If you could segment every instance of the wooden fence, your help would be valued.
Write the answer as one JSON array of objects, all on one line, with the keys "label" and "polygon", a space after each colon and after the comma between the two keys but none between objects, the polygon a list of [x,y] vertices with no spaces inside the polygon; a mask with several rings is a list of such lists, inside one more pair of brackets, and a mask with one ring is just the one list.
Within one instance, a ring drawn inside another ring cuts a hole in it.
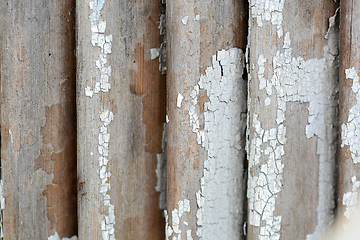
[{"label": "wooden fence", "polygon": [[359,60],[360,8],[358,1],[308,0],[303,1],[281,0],[191,0],[187,1],[167,0],[53,0],[8,0],[0,2],[1,36],[1,182],[0,186],[1,238],[9,239],[103,239],[321,239],[330,231],[336,218],[342,219],[341,230],[355,214],[360,184],[360,103]]}]

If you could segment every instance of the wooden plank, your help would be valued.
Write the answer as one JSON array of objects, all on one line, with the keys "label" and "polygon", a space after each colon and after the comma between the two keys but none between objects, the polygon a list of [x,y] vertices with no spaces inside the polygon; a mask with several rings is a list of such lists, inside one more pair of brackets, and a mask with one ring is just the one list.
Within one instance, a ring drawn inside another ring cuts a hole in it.
[{"label": "wooden plank", "polygon": [[76,141],[75,96],[75,33],[74,29],[75,19],[74,13],[75,1],[71,0],[63,1],[46,1],[42,0],[20,1],[10,1],[2,1],[0,8],[2,23],[1,52],[1,174],[4,184],[4,196],[6,200],[6,207],[3,213],[4,239],[44,239],[56,233],[61,237],[70,237],[77,233],[76,188]]},{"label": "wooden plank", "polygon": [[340,77],[339,88],[339,117],[340,129],[339,133],[340,139],[339,170],[339,177],[338,216],[344,219],[342,224],[347,225],[346,221],[352,218],[358,210],[355,210],[358,200],[358,193],[360,173],[359,144],[359,136],[360,118],[358,117],[360,100],[360,94],[358,93],[360,64],[359,58],[360,54],[359,52],[360,42],[358,37],[360,33],[359,18],[360,11],[359,10],[360,4],[356,1],[342,1],[340,11],[340,45],[339,68]]},{"label": "wooden plank", "polygon": [[244,68],[244,58],[243,51],[246,44],[247,22],[247,7],[246,1],[235,0],[199,1],[181,1],[169,0],[166,7],[167,37],[167,113],[169,118],[167,140],[167,171],[168,175],[167,188],[166,235],[175,239],[194,239],[198,238],[209,239],[238,239],[242,237],[243,215],[244,210],[243,206],[245,194],[243,182],[243,165],[245,157],[246,87],[246,81],[241,78]]},{"label": "wooden plank", "polygon": [[156,170],[157,164],[157,155],[162,153],[162,143],[163,125],[165,121],[165,78],[159,71],[159,59],[151,59],[151,49],[160,47],[159,21],[160,7],[158,0],[146,1],[106,1],[78,0],[77,5],[77,81],[78,139],[79,215],[79,238],[84,239],[164,239],[164,218],[159,206],[159,193],[155,189],[157,182]]},{"label": "wooden plank", "polygon": [[335,14],[336,4],[332,1],[269,1],[265,2],[256,0],[250,2],[249,39],[250,50],[249,71],[249,145],[248,156],[249,160],[248,175],[248,239],[320,239],[323,230],[332,222],[334,206],[335,167],[337,123],[337,48],[338,36],[336,25],[329,27],[329,17]]}]

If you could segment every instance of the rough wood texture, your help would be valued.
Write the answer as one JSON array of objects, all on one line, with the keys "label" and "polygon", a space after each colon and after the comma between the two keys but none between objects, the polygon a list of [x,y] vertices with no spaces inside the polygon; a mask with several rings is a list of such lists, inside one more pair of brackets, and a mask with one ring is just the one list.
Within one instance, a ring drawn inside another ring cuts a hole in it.
[{"label": "rough wood texture", "polygon": [[[168,165],[167,170],[168,175],[167,188],[167,220],[166,233],[168,237],[187,239],[201,237],[205,239],[213,238],[226,239],[237,239],[242,237],[244,187],[243,182],[243,169],[245,138],[244,132],[246,115],[241,113],[246,113],[246,84],[241,75],[243,70],[243,54],[240,49],[245,50],[247,27],[247,2],[238,0],[198,1],[183,1],[169,0],[166,7],[167,27],[167,113],[169,117],[167,140]],[[219,103],[221,97],[217,96],[219,90],[223,91],[223,98],[236,95],[236,99],[223,101],[224,107]],[[199,87],[199,80],[203,74],[210,82]],[[233,67],[231,73],[228,72],[227,63]],[[236,136],[238,140],[227,139],[228,134],[232,137]],[[230,62],[230,51],[235,62]],[[224,62],[220,62],[220,56],[224,56]],[[220,105],[209,107],[216,103]]]},{"label": "rough wood texture", "polygon": [[158,59],[151,59],[150,48],[160,48],[159,20],[160,5],[158,0],[146,1],[99,1],[79,0],[77,4],[77,55],[78,63],[77,76],[78,136],[79,216],[79,238],[84,239],[164,239],[164,218],[159,206],[159,194],[155,189],[157,182],[156,170],[158,154],[162,153],[162,143],[163,125],[165,121],[165,92],[166,88],[165,77],[160,74]]},{"label": "rough wood texture", "polygon": [[338,35],[336,25],[329,28],[329,17],[335,14],[336,4],[332,1],[276,1],[272,0],[264,2],[256,0],[251,0],[250,4],[249,37],[250,52],[248,69],[249,73],[249,142],[248,157],[249,161],[248,200],[248,239],[320,239],[321,231],[328,227],[332,220],[335,195],[334,190],[337,123],[337,39]]},{"label": "rough wood texture", "polygon": [[56,232],[62,237],[70,237],[77,233],[76,188],[76,140],[75,85],[75,32],[74,28],[75,20],[73,9],[75,5],[74,0],[58,1],[30,0],[32,1],[2,1],[0,8],[2,22],[1,53],[1,174],[4,183],[4,196],[6,200],[6,208],[3,212],[5,239],[45,239]]},{"label": "rough wood texture", "polygon": [[339,157],[339,188],[338,217],[347,219],[342,223],[344,224],[358,212],[355,208],[358,201],[358,194],[360,173],[359,148],[359,134],[360,120],[359,116],[360,98],[359,90],[360,52],[359,53],[360,45],[359,37],[360,31],[360,3],[357,1],[341,1],[340,16],[340,59],[339,70],[340,74],[339,91],[339,115],[340,131],[339,138],[341,146]]}]

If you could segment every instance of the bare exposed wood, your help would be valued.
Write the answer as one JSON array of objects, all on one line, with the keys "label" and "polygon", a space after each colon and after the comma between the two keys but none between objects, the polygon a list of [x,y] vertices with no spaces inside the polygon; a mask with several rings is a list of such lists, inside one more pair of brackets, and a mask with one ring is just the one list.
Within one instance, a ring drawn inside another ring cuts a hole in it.
[{"label": "bare exposed wood", "polygon": [[30,0],[32,1],[2,1],[0,8],[2,22],[1,53],[1,165],[2,171],[1,175],[4,182],[4,196],[6,200],[6,207],[3,213],[3,221],[5,239],[45,239],[56,232],[62,237],[70,237],[77,233],[76,188],[76,140],[75,85],[75,33],[74,28],[75,20],[74,11],[75,4],[73,0],[57,1]]},{"label": "bare exposed wood", "polygon": [[358,116],[359,112],[360,96],[358,90],[359,82],[360,60],[360,43],[359,39],[360,29],[359,23],[360,11],[359,12],[360,5],[358,1],[341,1],[340,16],[340,45],[339,74],[340,78],[339,87],[339,113],[340,131],[339,136],[340,140],[339,169],[339,185],[338,208],[338,216],[345,219],[342,224],[346,225],[346,221],[353,217],[358,210],[355,210],[358,199],[358,193],[360,173],[359,152],[359,132],[360,120]]},{"label": "bare exposed wood", "polygon": [[250,2],[249,39],[250,43],[249,68],[249,143],[248,156],[249,160],[248,203],[248,239],[320,239],[321,232],[331,224],[334,207],[335,166],[337,123],[336,111],[337,107],[337,32],[336,23],[329,27],[329,17],[335,14],[336,4],[332,1],[268,1],[264,2],[255,0]]},{"label": "bare exposed wood", "polygon": [[79,201],[79,237],[83,239],[164,239],[164,218],[159,206],[159,194],[155,189],[157,182],[156,170],[158,154],[162,153],[162,143],[163,125],[165,121],[165,78],[159,71],[159,59],[151,59],[151,49],[160,47],[161,38],[159,32],[160,5],[158,0],[146,1],[99,1],[79,0],[77,4],[77,44],[78,68],[77,72],[78,126],[78,142],[79,184],[81,185],[78,197]]},{"label": "bare exposed wood", "polygon": [[[206,239],[212,238],[227,239],[236,239],[242,237],[243,209],[243,168],[245,139],[244,132],[245,115],[246,107],[246,85],[241,77],[243,56],[240,49],[245,50],[247,26],[247,7],[246,1],[235,0],[203,1],[183,1],[169,0],[167,4],[167,83],[168,97],[167,108],[169,119],[167,141],[168,166],[167,217],[166,235],[184,239],[202,237]],[[224,52],[224,61],[230,61],[229,52],[238,54],[231,63],[234,68],[234,79],[227,79],[228,69],[219,64],[220,55]],[[223,102],[226,107],[213,106],[210,111],[210,105],[215,101],[220,101],[216,92],[220,89],[224,90],[224,98],[234,93],[237,97],[234,103]],[[200,76],[204,76],[209,72],[209,89],[199,84]],[[230,91],[224,86],[219,86],[221,76],[224,76],[224,84],[229,80],[233,85]],[[226,138],[230,133],[239,137],[234,141]],[[225,112],[231,104],[237,105],[231,111]],[[224,72],[217,72],[221,67]],[[208,124],[213,124],[210,130]],[[230,144],[225,144],[228,139]],[[208,116],[212,120],[206,120]],[[210,78],[215,75],[215,79]]]}]

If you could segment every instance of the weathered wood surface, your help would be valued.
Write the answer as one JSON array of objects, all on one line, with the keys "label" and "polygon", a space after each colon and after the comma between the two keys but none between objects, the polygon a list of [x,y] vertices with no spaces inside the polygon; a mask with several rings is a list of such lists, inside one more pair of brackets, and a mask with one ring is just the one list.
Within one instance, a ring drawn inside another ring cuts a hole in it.
[{"label": "weathered wood surface", "polygon": [[70,237],[77,233],[76,190],[76,147],[75,92],[75,18],[73,10],[76,4],[74,0],[58,1],[33,0],[29,1],[10,1],[1,1],[0,10],[1,30],[1,174],[4,184],[4,196],[6,200],[6,207],[3,213],[4,239],[45,239],[56,232],[62,237]]},{"label": "weathered wood surface", "polygon": [[360,108],[359,80],[360,62],[360,43],[359,39],[360,29],[360,3],[357,1],[341,1],[340,16],[340,54],[339,75],[340,79],[339,86],[339,132],[340,140],[339,169],[339,177],[338,216],[350,220],[360,210],[355,210],[358,199],[358,190],[360,186],[360,160],[359,156],[360,152],[359,145],[360,147],[360,120],[359,116]]},{"label": "weathered wood surface", "polygon": [[104,1],[78,0],[77,5],[77,94],[78,128],[79,225],[79,239],[164,239],[165,220],[159,206],[159,193],[155,189],[157,182],[156,170],[157,162],[157,155],[162,153],[162,143],[163,125],[165,121],[165,92],[166,88],[165,77],[159,73],[159,59],[151,59],[150,49],[159,48],[161,39],[159,32],[160,5],[158,0],[146,1]]},{"label": "weathered wood surface", "polygon": [[335,14],[336,4],[332,1],[266,1],[265,5],[263,1],[250,0],[249,29],[249,89],[248,110],[249,114],[248,185],[248,239],[320,239],[321,233],[332,221],[335,204],[335,161],[337,142],[337,53],[337,26],[329,27],[329,17]]},{"label": "weathered wood surface", "polygon": [[245,154],[246,90],[246,80],[241,79],[245,64],[242,50],[245,50],[247,27],[247,1],[234,0],[202,1],[183,1],[169,0],[166,7],[167,39],[167,113],[169,118],[167,140],[167,216],[166,235],[171,238],[194,239],[198,238],[209,239],[238,239],[242,237],[245,190],[243,179],[243,166]]}]

